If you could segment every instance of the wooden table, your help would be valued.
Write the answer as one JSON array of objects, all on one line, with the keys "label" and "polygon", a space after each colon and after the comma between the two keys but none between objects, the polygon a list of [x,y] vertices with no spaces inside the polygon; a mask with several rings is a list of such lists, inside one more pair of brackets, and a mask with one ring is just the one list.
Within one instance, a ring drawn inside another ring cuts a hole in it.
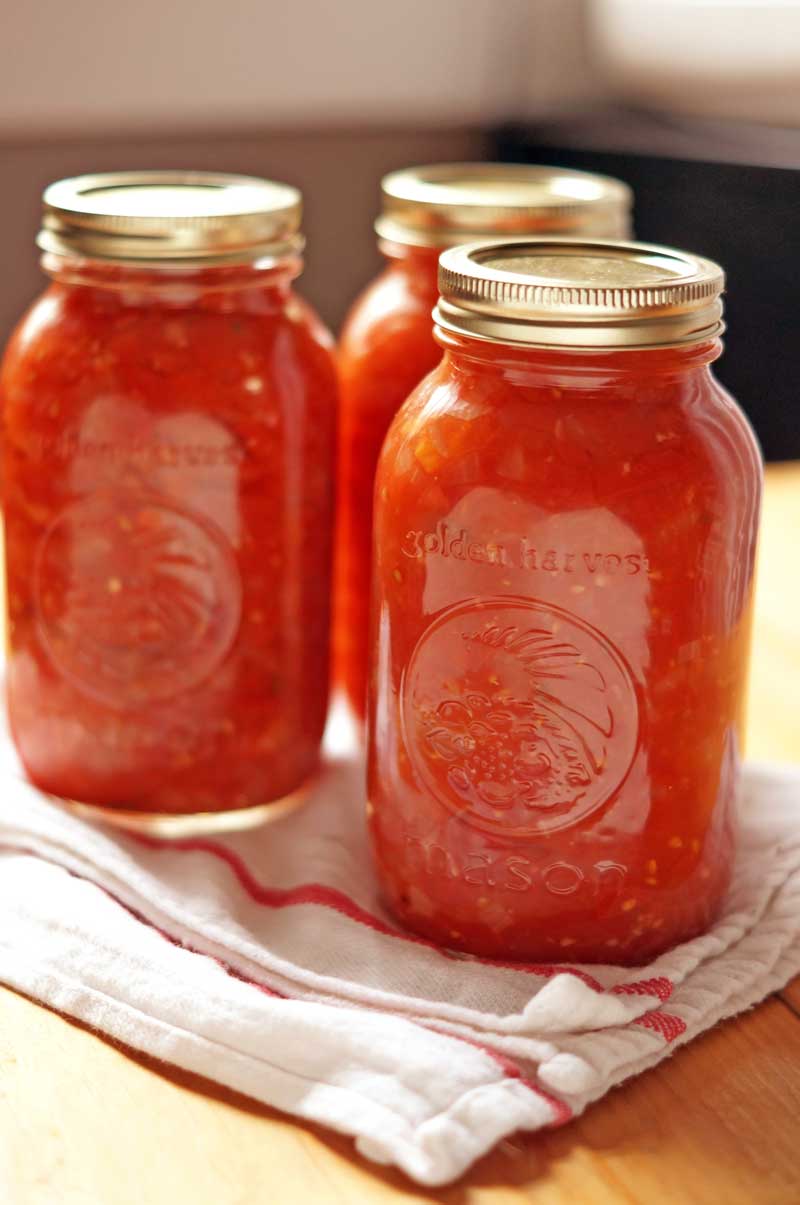
[{"label": "wooden table", "polygon": [[[383,1172],[354,1157],[349,1140],[292,1121],[211,1084],[123,1050],[10,991],[0,988],[0,1202],[4,1205],[322,1205],[437,1201],[455,1205],[633,1205],[796,1205],[800,1200],[800,980],[753,1011],[710,1032],[653,1070],[619,1088],[561,1131],[516,1137],[490,1155],[456,1186],[430,1193],[411,1188],[399,1174]],[[750,710],[749,755],[800,761],[800,465],[772,467],[768,473]]]}]

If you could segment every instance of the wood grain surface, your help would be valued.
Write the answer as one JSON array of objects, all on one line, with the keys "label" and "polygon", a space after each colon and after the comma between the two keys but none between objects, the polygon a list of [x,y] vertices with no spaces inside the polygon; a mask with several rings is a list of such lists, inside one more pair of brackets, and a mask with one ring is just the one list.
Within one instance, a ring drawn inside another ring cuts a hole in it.
[{"label": "wood grain surface", "polygon": [[[754,1010],[711,1031],[650,1072],[618,1088],[565,1128],[545,1134],[513,1137],[485,1159],[457,1185],[430,1193],[412,1188],[399,1174],[383,1172],[353,1156],[351,1141],[290,1120],[216,1086],[121,1049],[13,992],[0,988],[0,1204],[5,1205],[383,1205],[430,1201],[453,1205],[796,1205],[800,1202],[800,980]],[[800,761],[800,465],[772,467],[768,470],[749,713],[748,756]]]}]

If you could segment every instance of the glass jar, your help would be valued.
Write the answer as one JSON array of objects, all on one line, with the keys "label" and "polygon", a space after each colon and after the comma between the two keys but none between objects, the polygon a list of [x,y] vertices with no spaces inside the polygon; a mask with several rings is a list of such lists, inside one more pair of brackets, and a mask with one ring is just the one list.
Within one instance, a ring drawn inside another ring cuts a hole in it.
[{"label": "glass jar", "polygon": [[610,178],[561,169],[513,164],[446,164],[395,172],[382,181],[383,212],[375,225],[387,266],[355,303],[344,326],[338,348],[341,388],[339,474],[334,610],[335,675],[357,717],[364,719],[367,680],[369,587],[374,474],[380,449],[392,419],[410,392],[442,357],[433,335],[431,313],[438,296],[438,256],[444,248],[483,237],[539,233],[573,236],[624,237],[629,234],[631,195],[628,186]]},{"label": "glass jar", "polygon": [[291,187],[245,177],[176,173],[134,173],[64,180],[47,189],[40,245],[51,284],[23,318],[7,349],[2,369],[3,475],[8,621],[7,690],[11,732],[32,783],[57,796],[100,807],[118,819],[231,813],[293,798],[316,769],[326,709],[336,387],[330,336],[291,285],[301,269],[300,195]]},{"label": "glass jar", "polygon": [[377,473],[368,811],[378,871],[388,903],[404,925],[445,946],[499,959],[639,963],[708,927],[720,908],[732,862],[761,478],[760,455],[748,422],[710,370],[720,350],[722,270],[698,257],[641,244],[540,241],[457,248],[442,255],[436,334],[445,356],[399,411],[384,445]]}]

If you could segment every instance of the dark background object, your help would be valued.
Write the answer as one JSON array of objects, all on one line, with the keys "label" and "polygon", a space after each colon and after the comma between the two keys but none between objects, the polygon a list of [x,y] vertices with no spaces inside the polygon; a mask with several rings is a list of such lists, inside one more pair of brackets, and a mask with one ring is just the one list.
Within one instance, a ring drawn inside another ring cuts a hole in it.
[{"label": "dark background object", "polygon": [[668,244],[708,256],[724,265],[728,281],[726,301],[726,350],[715,371],[747,412],[768,460],[800,459],[800,335],[800,131],[773,136],[762,130],[757,140],[727,127],[683,130],[656,119],[628,115],[614,121],[504,127],[494,132],[493,154],[499,160],[553,164],[598,171],[622,178],[632,186],[635,196],[634,220],[637,237],[643,241]]}]

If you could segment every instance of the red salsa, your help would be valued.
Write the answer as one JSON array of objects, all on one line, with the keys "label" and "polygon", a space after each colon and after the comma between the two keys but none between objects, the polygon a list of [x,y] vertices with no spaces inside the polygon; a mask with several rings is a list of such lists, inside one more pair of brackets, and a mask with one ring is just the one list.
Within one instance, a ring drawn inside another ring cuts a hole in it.
[{"label": "red salsa", "polygon": [[[583,315],[534,298],[482,310],[481,279],[546,287],[564,243],[540,252],[532,244],[470,262],[465,252],[444,279],[437,334],[445,359],[412,395],[393,423],[380,460],[376,488],[369,790],[370,824],[379,873],[390,907],[407,926],[446,946],[497,958],[638,963],[706,928],[719,910],[731,867],[760,492],[760,455],[746,419],[709,370],[718,353],[720,273],[705,262],[664,252],[663,273],[686,285],[685,315],[664,328],[645,296],[665,282],[646,260],[652,249],[591,250],[564,270],[565,284],[628,281],[625,258],[641,263],[641,312],[626,309],[619,284],[620,344],[638,320],[640,346],[613,346],[614,304],[579,350],[557,342]],[[690,298],[696,281],[709,294],[702,314]]]},{"label": "red salsa", "polygon": [[2,371],[2,473],[6,547],[8,630],[7,691],[12,732],[29,777],[39,787],[69,799],[131,812],[176,814],[236,810],[281,799],[296,791],[315,770],[327,704],[328,594],[332,516],[335,382],[329,335],[291,288],[301,264],[290,231],[280,252],[220,256],[222,262],[119,263],[104,255],[78,257],[60,244],[44,258],[53,282],[21,322],[7,350]]}]

